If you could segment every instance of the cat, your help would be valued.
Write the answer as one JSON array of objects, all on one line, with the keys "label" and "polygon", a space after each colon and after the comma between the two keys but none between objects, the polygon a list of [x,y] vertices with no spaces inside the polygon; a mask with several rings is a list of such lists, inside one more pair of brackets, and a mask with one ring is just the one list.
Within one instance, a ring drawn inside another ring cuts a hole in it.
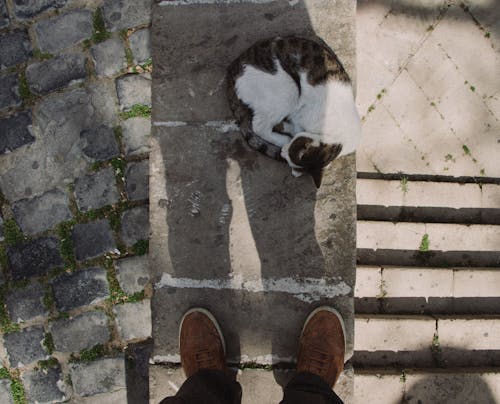
[{"label": "cat", "polygon": [[355,102],[350,78],[333,51],[319,37],[314,40],[293,36],[287,36],[261,40],[250,47],[231,63],[227,72],[227,87],[229,104],[244,137],[251,147],[271,157],[279,160],[284,159],[292,169],[292,175],[297,176],[307,173],[311,175],[317,188],[321,185],[324,168],[335,158],[354,152],[361,136],[361,125]]}]

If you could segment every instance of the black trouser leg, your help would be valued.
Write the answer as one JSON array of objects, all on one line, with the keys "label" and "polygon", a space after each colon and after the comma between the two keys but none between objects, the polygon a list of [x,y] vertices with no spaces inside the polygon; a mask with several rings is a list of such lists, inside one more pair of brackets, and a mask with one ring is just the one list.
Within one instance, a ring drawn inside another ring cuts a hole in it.
[{"label": "black trouser leg", "polygon": [[185,381],[175,396],[166,398],[159,404],[241,404],[241,385],[231,377],[228,373],[218,370],[208,370],[204,369],[199,371]]},{"label": "black trouser leg", "polygon": [[343,404],[343,401],[339,398],[322,378],[314,374],[306,372],[302,372],[293,377],[284,390],[284,397],[280,404]]}]

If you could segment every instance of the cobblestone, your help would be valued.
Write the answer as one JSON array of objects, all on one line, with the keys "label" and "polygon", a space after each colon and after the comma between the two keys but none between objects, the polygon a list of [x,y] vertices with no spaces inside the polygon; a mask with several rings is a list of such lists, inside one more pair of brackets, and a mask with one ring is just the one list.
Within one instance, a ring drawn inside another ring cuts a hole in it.
[{"label": "cobblestone", "polygon": [[11,383],[9,379],[0,379],[0,397],[2,397],[2,404],[14,404],[14,402],[12,396],[10,385]]},{"label": "cobblestone", "polygon": [[101,359],[88,363],[78,363],[70,365],[70,369],[74,391],[79,395],[84,397],[91,396],[101,393],[111,392],[126,388],[125,371],[125,366],[123,356],[116,358],[107,358]]},{"label": "cobblestone", "polygon": [[116,246],[110,226],[107,220],[103,219],[98,221],[89,223],[75,225],[73,231],[72,237],[74,245],[76,260],[81,261],[97,257],[107,252],[117,252]]},{"label": "cobblestone", "polygon": [[110,335],[108,327],[108,320],[105,314],[101,311],[90,311],[68,319],[60,319],[50,325],[50,330],[52,334],[56,350],[63,352],[78,352],[84,349],[90,348],[98,344],[103,344],[109,341]]},{"label": "cobblestone", "polygon": [[0,110],[5,109],[3,108],[13,107],[21,105],[21,98],[19,92],[19,82],[17,73],[14,73],[6,75],[0,77]]},{"label": "cobblestone", "polygon": [[149,118],[136,117],[134,118],[129,118],[122,123],[122,138],[126,155],[136,155],[144,153],[148,153],[150,149],[149,144],[151,129],[151,122]]},{"label": "cobblestone", "polygon": [[0,68],[5,68],[27,61],[32,54],[32,50],[28,35],[26,31],[14,31],[0,34]]},{"label": "cobblestone", "polygon": [[11,246],[7,247],[7,256],[12,275],[12,279],[15,281],[35,276],[40,276],[45,274],[51,269],[63,266],[63,261],[59,249],[59,240],[53,237],[41,237]]},{"label": "cobblestone", "polygon": [[111,31],[118,31],[124,29],[141,25],[149,24],[151,20],[151,0],[104,0],[103,13],[107,28]]},{"label": "cobblestone", "polygon": [[101,302],[109,296],[109,292],[105,270],[99,267],[95,267],[77,271],[74,273],[66,273],[59,276],[51,282],[54,293],[56,309],[59,311],[68,311],[81,306],[95,304]]},{"label": "cobblestone", "polygon": [[22,378],[26,391],[26,397],[29,403],[45,403],[64,402],[67,398],[65,391],[60,389],[65,389],[65,386],[63,382],[63,377],[60,366],[58,365],[47,369],[28,371],[23,374]]},{"label": "cobblestone", "polygon": [[36,16],[46,10],[59,8],[66,4],[68,0],[13,0],[14,11],[14,15],[19,19],[28,19]]},{"label": "cobblestone", "polygon": [[118,280],[121,288],[128,294],[133,294],[142,291],[149,281],[149,261],[147,256],[134,256],[116,261],[117,271],[116,270]]},{"label": "cobblestone", "polygon": [[113,170],[112,168],[106,168],[95,173],[89,174],[75,181],[75,189],[76,201],[79,209],[84,212],[88,211],[92,209],[97,209],[105,206],[114,204],[119,201],[119,194],[116,186],[116,182]]},{"label": "cobblestone", "polygon": [[148,215],[149,211],[147,206],[141,206],[125,211],[122,216],[121,236],[124,242],[129,246],[134,244],[140,240],[145,240],[149,239],[149,219]]},{"label": "cobblestone", "polygon": [[27,321],[39,316],[44,316],[48,314],[47,310],[45,309],[43,301],[45,292],[43,286],[38,282],[32,282],[24,288],[14,288],[7,294],[6,303],[11,320],[18,323]]},{"label": "cobblestone", "polygon": [[9,18],[7,9],[6,4],[6,0],[0,0],[0,28],[2,28],[6,27],[10,24],[10,20]]},{"label": "cobblestone", "polygon": [[113,76],[127,67],[127,62],[123,42],[118,38],[112,38],[96,45],[91,48],[91,52],[95,66],[96,72],[99,77]]},{"label": "cobblestone", "polygon": [[61,191],[56,189],[34,198],[19,200],[12,205],[13,210],[16,221],[19,225],[24,233],[29,234],[33,234],[53,228],[57,224],[71,218],[71,213],[69,207],[69,200],[67,194]]},{"label": "cobblestone", "polygon": [[26,71],[26,78],[31,91],[36,94],[45,94],[86,78],[85,56],[81,54],[64,54],[51,59],[29,65]]},{"label": "cobblestone", "polygon": [[35,139],[32,135],[28,127],[32,124],[31,114],[28,112],[23,112],[0,120],[0,155],[14,150],[26,144],[32,143]]},{"label": "cobblestone", "polygon": [[151,106],[151,75],[148,73],[140,75],[136,74],[132,74],[121,77],[116,80],[116,86],[120,107],[125,110],[129,109],[134,105],[139,104]]},{"label": "cobblestone", "polygon": [[35,24],[34,28],[41,51],[46,52],[53,53],[79,43],[88,38],[92,35],[92,13],[88,10],[76,10],[48,20],[43,20]]},{"label": "cobblestone", "polygon": [[137,303],[127,303],[115,306],[114,311],[120,336],[124,340],[141,339],[145,339],[151,336],[151,328],[152,330],[151,317],[150,300],[147,299]]},{"label": "cobblestone", "polygon": [[36,361],[45,359],[47,355],[46,351],[43,349],[42,342],[44,338],[44,334],[43,327],[37,326],[22,329],[21,331],[8,333],[3,335],[4,345],[8,355],[10,364],[13,367],[22,367]]},{"label": "cobblestone", "polygon": [[107,126],[101,125],[96,128],[85,130],[80,133],[80,137],[83,142],[83,146],[82,150],[85,155],[96,160],[101,161],[110,159],[119,155],[119,151],[114,134],[113,130]]},{"label": "cobblestone", "polygon": [[145,160],[138,162],[129,164],[126,170],[125,175],[125,180],[127,196],[129,199],[134,201],[143,199],[147,199],[149,196],[149,160]]},{"label": "cobblestone", "polygon": [[130,35],[129,40],[130,44],[130,48],[133,54],[133,58],[134,64],[139,64],[144,62],[151,57],[150,33],[149,29],[143,29],[136,31]]}]

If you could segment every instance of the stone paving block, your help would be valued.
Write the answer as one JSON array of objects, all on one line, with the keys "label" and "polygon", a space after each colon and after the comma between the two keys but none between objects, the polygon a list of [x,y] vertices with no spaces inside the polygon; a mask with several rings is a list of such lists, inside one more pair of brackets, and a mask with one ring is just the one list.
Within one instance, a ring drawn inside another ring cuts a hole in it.
[{"label": "stone paving block", "polygon": [[354,378],[354,389],[353,404],[361,404],[369,402],[375,404],[399,403],[403,402],[405,385],[401,378],[401,374],[368,374],[358,373],[356,368],[356,374]]},{"label": "stone paving block", "polygon": [[4,346],[7,352],[11,368],[12,367],[22,367],[36,361],[46,359],[47,353],[43,347],[42,342],[44,338],[44,331],[42,326],[34,326],[23,329],[24,330],[8,333],[3,335]]},{"label": "stone paving block", "polygon": [[381,295],[382,291],[382,278],[381,273],[382,271],[380,267],[368,267],[358,266],[356,270],[356,285],[354,295],[359,298],[364,297],[376,297]]},{"label": "stone paving block", "polygon": [[130,48],[133,54],[134,64],[139,64],[144,62],[151,57],[150,31],[149,29],[142,29],[136,31],[129,36]]},{"label": "stone paving block", "polygon": [[32,123],[31,113],[27,112],[22,112],[22,113],[5,118],[0,120],[0,127],[1,131],[0,136],[0,155],[14,150],[24,145],[34,142],[35,140],[30,131],[29,127]]},{"label": "stone paving block", "polygon": [[10,387],[11,383],[10,379],[0,379],[0,397],[1,397],[3,401],[1,402],[4,404],[14,404]]},{"label": "stone paving block", "polygon": [[108,326],[108,318],[104,312],[97,310],[88,312],[66,319],[59,319],[49,325],[52,334],[56,350],[63,352],[78,352],[84,349],[90,348],[98,344],[106,344],[110,338],[110,332]]},{"label": "stone paving block", "polygon": [[94,128],[84,130],[80,133],[80,137],[83,143],[83,147],[82,150],[85,155],[98,161],[108,160],[119,155],[119,150],[114,133],[113,129],[105,125],[101,125]]},{"label": "stone paving block", "polygon": [[6,4],[6,0],[0,0],[0,28],[2,28],[7,27],[10,23],[10,21]]},{"label": "stone paving block", "polygon": [[[325,40],[337,54],[349,73],[354,77],[354,31],[350,23],[354,18],[354,2],[347,1],[335,2],[320,0],[297,1],[291,4],[287,1],[281,0],[266,3],[244,2],[218,2],[199,4],[170,5],[166,2],[164,7],[154,6],[152,35],[153,55],[155,66],[155,104],[161,107],[155,109],[154,121],[189,121],[193,122],[232,119],[225,95],[225,78],[227,66],[243,51],[258,40],[279,35],[283,36],[293,34],[305,36],[317,35]],[[171,64],[170,60],[175,60],[179,63]],[[183,23],[189,20],[189,27]]]},{"label": "stone paving block", "polygon": [[116,185],[116,180],[113,168],[109,167],[94,173],[91,173],[75,181],[75,192],[76,200],[79,210],[85,212],[93,209],[97,209],[108,205],[112,205],[119,202],[120,197]]},{"label": "stone paving block", "polygon": [[482,319],[478,318],[449,318],[438,319],[438,325],[439,343],[446,357],[446,348],[455,348],[463,350],[500,350],[500,342],[498,338],[500,330],[500,320],[496,318],[486,318]]},{"label": "stone paving block", "polygon": [[434,372],[424,373],[408,371],[406,374],[405,389],[405,403],[414,404],[426,403],[428,402],[458,404],[470,402],[481,403],[496,403],[500,397],[500,378],[498,373],[490,372],[470,372],[459,373],[455,372],[445,373],[438,373]]},{"label": "stone paving block", "polygon": [[118,31],[123,29],[135,27],[141,25],[149,24],[151,21],[151,0],[105,0],[103,6],[103,13],[107,28],[111,31]]},{"label": "stone paving block", "polygon": [[134,74],[127,75],[116,79],[116,86],[120,107],[126,111],[136,104],[151,106],[151,76],[148,72],[140,75]]},{"label": "stone paving block", "polygon": [[69,220],[72,216],[69,206],[69,199],[67,194],[57,189],[55,189],[35,198],[27,199],[23,199],[13,203],[12,207],[16,221],[19,225],[24,233],[29,234],[33,234],[53,228],[57,224],[63,221]]},{"label": "stone paving block", "polygon": [[74,225],[72,237],[75,250],[75,255],[77,260],[82,261],[88,259],[95,258],[107,252],[117,252],[117,250],[112,231],[108,221],[105,219],[94,222]]},{"label": "stone paving block", "polygon": [[444,298],[453,296],[453,279],[454,275],[452,269],[422,268],[384,268],[382,272],[383,288],[386,297],[430,297],[432,296]]},{"label": "stone paving block", "polygon": [[355,341],[354,346],[356,351],[411,351],[424,350],[430,353],[430,349],[436,329],[435,320],[431,317],[421,316],[405,317],[399,316],[395,317],[375,316],[360,316],[355,318]]},{"label": "stone paving block", "polygon": [[45,291],[42,285],[39,282],[33,281],[23,288],[14,288],[9,291],[6,296],[6,303],[10,318],[15,322],[24,322],[39,316],[46,316],[48,313],[44,305],[44,299]]},{"label": "stone paving block", "polygon": [[13,0],[14,14],[17,19],[30,19],[47,10],[60,8],[66,4],[68,0]]},{"label": "stone paving block", "polygon": [[85,142],[80,137],[80,133],[84,130],[99,127],[102,123],[110,126],[107,121],[114,119],[108,116],[107,102],[111,103],[117,111],[112,98],[108,101],[101,100],[102,94],[108,97],[108,85],[101,85],[100,95],[90,89],[79,88],[42,98],[35,110],[37,127],[35,126],[37,141],[28,148],[23,148],[3,158],[2,165],[3,171],[0,177],[0,187],[5,196],[10,200],[16,200],[42,194],[54,188],[66,189],[68,183],[88,172],[89,160],[82,152]]},{"label": "stone paving block", "polygon": [[28,34],[26,31],[17,30],[12,32],[7,32],[0,34],[0,57],[1,55],[0,68],[3,69],[27,61],[32,55],[32,49]]},{"label": "stone paving block", "polygon": [[36,94],[42,95],[63,87],[69,85],[73,84],[86,78],[86,59],[84,55],[80,54],[64,54],[45,61],[34,63],[28,66],[26,70],[26,79],[31,91]]},{"label": "stone paving block", "polygon": [[118,327],[118,331],[120,336],[123,340],[144,339],[151,337],[152,324],[151,323],[151,315],[150,300],[146,299],[137,303],[126,303],[115,306],[113,310],[115,314]]},{"label": "stone paving block", "polygon": [[25,387],[26,397],[29,403],[46,403],[63,402],[67,401],[68,397],[63,379],[64,379],[60,366],[57,366],[42,370],[31,370],[22,374],[22,381]]},{"label": "stone paving block", "polygon": [[103,123],[110,127],[115,127],[120,123],[118,114],[119,112],[115,83],[110,80],[100,81],[91,83],[87,83],[87,89],[90,96],[92,105],[94,106],[96,115],[99,123]]},{"label": "stone paving block", "polygon": [[91,47],[91,52],[97,75],[101,77],[112,76],[118,73],[127,67],[124,45],[121,39],[117,38],[112,38]]},{"label": "stone paving block", "polygon": [[150,280],[149,262],[148,255],[138,256],[122,259],[115,261],[116,267],[116,275],[121,288],[128,294],[133,294],[142,291]]},{"label": "stone paving block", "polygon": [[92,12],[89,10],[75,10],[50,19],[40,21],[34,24],[34,31],[37,37],[38,43],[41,51],[46,52],[53,53],[63,49],[77,44],[90,37],[93,29],[92,22]]},{"label": "stone paving block", "polygon": [[78,363],[70,364],[70,370],[73,383],[73,387],[76,394],[83,397],[92,396],[101,393],[113,392],[119,390],[126,389],[126,383],[125,362],[123,357],[107,358],[100,359],[87,363]]},{"label": "stone paving block", "polygon": [[21,98],[19,92],[19,82],[17,73],[12,73],[0,77],[0,110],[5,109],[3,108],[13,107],[21,105]]},{"label": "stone paving block", "polygon": [[477,268],[472,270],[464,269],[454,270],[453,291],[454,298],[467,297],[498,297],[500,292],[500,272],[496,269],[481,269]]},{"label": "stone paving block", "polygon": [[129,199],[134,201],[143,199],[147,199],[149,196],[149,160],[145,160],[135,163],[130,163],[127,167],[125,174],[125,183],[127,195]]},{"label": "stone paving block", "polygon": [[138,206],[140,207],[133,208],[126,211],[122,214],[121,223],[121,236],[126,245],[130,246],[141,240],[149,240],[149,210],[148,206]]},{"label": "stone paving block", "polygon": [[136,117],[134,118],[130,118],[122,122],[122,140],[124,144],[125,153],[128,155],[135,155],[149,152],[150,148],[151,120],[148,118]]},{"label": "stone paving block", "polygon": [[52,288],[54,293],[56,309],[63,312],[71,310],[81,306],[96,304],[101,302],[109,296],[109,290],[105,269],[98,267],[79,270],[73,273],[65,273],[56,278],[51,281]]},{"label": "stone paving block", "polygon": [[62,267],[64,262],[60,254],[60,244],[58,238],[50,237],[41,237],[30,240],[11,246],[7,247],[7,256],[12,275],[13,280],[20,280],[36,276],[42,276],[52,269]]}]

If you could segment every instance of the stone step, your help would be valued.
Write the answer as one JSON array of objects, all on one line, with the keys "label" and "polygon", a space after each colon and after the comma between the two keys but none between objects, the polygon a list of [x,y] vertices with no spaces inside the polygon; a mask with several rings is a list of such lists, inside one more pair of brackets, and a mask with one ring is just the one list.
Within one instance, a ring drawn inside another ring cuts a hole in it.
[{"label": "stone step", "polygon": [[[244,370],[234,369],[237,374],[237,379],[242,386],[243,393],[242,400],[242,404],[251,404],[255,403],[272,404],[276,404],[280,402],[283,397],[282,389],[295,373],[292,369],[276,369],[276,370],[244,368]],[[164,397],[174,395],[178,390],[186,378],[181,368],[177,367],[166,367],[158,365],[154,365],[149,368],[150,372],[149,376],[150,384],[150,403],[158,404]],[[336,385],[335,392],[344,400],[345,404],[352,404],[353,377],[354,373],[351,365],[347,364]]]},{"label": "stone step", "polygon": [[355,311],[359,314],[383,313],[396,314],[500,314],[500,268],[463,268],[403,267],[357,266],[357,272],[355,294]]},{"label": "stone step", "polygon": [[355,322],[355,337],[353,362],[355,366],[416,367],[462,367],[471,366],[476,367],[497,366],[500,359],[500,341],[497,337],[500,330],[500,316],[430,316],[356,315]]},{"label": "stone step", "polygon": [[441,182],[419,181],[412,181],[402,175],[400,180],[382,180],[358,178],[356,182],[358,210],[358,219],[365,220],[374,220],[424,222],[439,222],[495,224],[500,224],[500,184],[484,184]]},{"label": "stone step", "polygon": [[470,225],[447,223],[425,223],[369,221],[359,220],[357,224],[357,234],[358,264],[369,265],[418,266],[475,266],[496,267],[500,266],[500,225]]},{"label": "stone step", "polygon": [[423,403],[454,403],[458,404],[474,402],[480,404],[495,403],[500,402],[500,368],[470,369],[466,368],[450,369],[407,369],[399,372],[392,369],[387,370],[374,368],[363,369],[355,368],[354,385],[354,397],[353,404],[363,404],[369,402],[373,404],[404,403],[418,404]]}]

